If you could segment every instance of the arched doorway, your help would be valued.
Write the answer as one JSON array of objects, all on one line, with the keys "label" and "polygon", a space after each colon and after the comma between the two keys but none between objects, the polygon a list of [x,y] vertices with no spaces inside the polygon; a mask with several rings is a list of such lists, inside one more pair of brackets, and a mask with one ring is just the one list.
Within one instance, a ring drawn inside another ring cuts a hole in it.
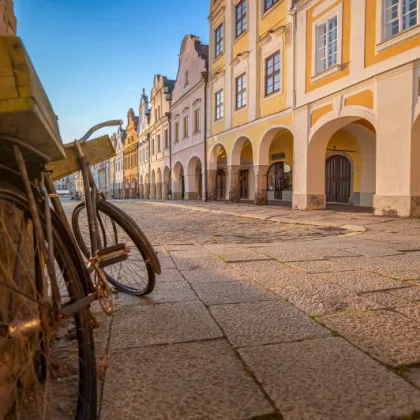
[{"label": "arched doorway", "polygon": [[151,173],[150,193],[150,199],[156,199],[156,176],[154,168]]},{"label": "arched doorway", "polygon": [[128,180],[126,180],[125,183],[125,194],[124,198],[130,198],[130,184]]},{"label": "arched doorway", "polygon": [[216,199],[219,200],[224,200],[226,199],[227,189],[227,180],[226,171],[223,169],[218,169],[216,176]]},{"label": "arched doorway", "polygon": [[172,197],[170,197],[171,192],[169,188],[170,182],[170,171],[169,167],[166,166],[164,169],[163,174],[162,194],[162,198],[163,200],[167,200]]},{"label": "arched doorway", "polygon": [[185,187],[184,170],[182,164],[178,161],[175,165],[174,167],[173,174],[174,175],[173,180],[173,196],[175,200],[181,200],[185,198]]},{"label": "arched doorway", "polygon": [[232,151],[232,157],[230,171],[229,200],[232,201],[248,200],[254,197],[254,191],[255,181],[253,167],[253,147],[251,141],[246,137],[239,137],[235,142]]},{"label": "arched doorway", "polygon": [[267,178],[267,182],[268,200],[277,200],[292,201],[292,168],[288,163],[283,161],[279,161],[272,164],[269,168]]},{"label": "arched doorway", "polygon": [[190,200],[201,200],[203,196],[203,190],[202,169],[201,160],[197,156],[193,156],[190,160],[187,167],[187,181],[186,185],[187,193],[187,198]]},{"label": "arched doorway", "polygon": [[293,196],[293,174],[294,152],[294,137],[290,130],[282,127],[276,127],[267,131],[262,139],[259,151],[259,162],[258,169],[259,175],[258,185],[258,190],[255,195],[255,204],[266,204],[270,202],[277,202],[281,201],[288,205],[292,202]]},{"label": "arched doorway", "polygon": [[144,198],[146,199],[150,199],[150,180],[148,172],[144,177],[144,183],[143,187],[144,193]]},{"label": "arched doorway", "polygon": [[162,176],[160,168],[158,168],[156,173],[157,177],[156,188],[156,199],[161,200],[162,198]]},{"label": "arched doorway", "polygon": [[137,198],[137,183],[136,179],[133,178],[131,182],[131,188],[130,197],[134,199],[135,198]]},{"label": "arched doorway", "polygon": [[326,200],[327,202],[348,204],[350,199],[351,183],[351,162],[345,156],[339,155],[334,155],[326,159],[325,179],[326,193]]},{"label": "arched doorway", "polygon": [[139,182],[139,198],[142,199],[144,198],[144,188],[143,175],[140,175]]},{"label": "arched doorway", "polygon": [[[294,203],[294,207],[299,208],[314,209],[325,208],[327,203],[336,203],[373,208],[373,198],[376,192],[376,131],[372,123],[367,119],[351,115],[334,118],[320,126],[311,134],[307,154],[306,193],[300,195],[307,199],[302,205],[299,200]],[[366,112],[363,114],[374,120],[372,116]],[[357,116],[357,110],[353,111]]]}]

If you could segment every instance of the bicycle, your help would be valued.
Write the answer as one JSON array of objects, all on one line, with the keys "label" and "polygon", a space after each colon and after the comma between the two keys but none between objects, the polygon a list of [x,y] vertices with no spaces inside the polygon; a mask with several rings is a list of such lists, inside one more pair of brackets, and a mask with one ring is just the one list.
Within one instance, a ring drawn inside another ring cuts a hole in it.
[{"label": "bicycle", "polygon": [[[62,146],[55,115],[23,46],[17,37],[0,38],[0,61],[10,65],[10,72],[14,77],[6,79],[6,97],[0,92],[0,238],[0,393],[0,419],[24,418],[61,419],[71,418],[84,419],[96,419],[96,365],[92,327],[95,320],[89,309],[92,302],[98,299],[106,313],[112,312],[113,306],[108,280],[113,279],[116,285],[123,284],[106,270],[128,259],[130,248],[115,235],[110,237],[109,242],[119,242],[105,247],[109,237],[99,232],[95,205],[101,201],[94,185],[89,179],[88,165],[83,152],[83,143],[92,132],[66,149]],[[85,182],[89,187],[85,205],[89,215],[89,232],[91,243],[88,268],[81,252],[54,187],[51,171],[46,165],[53,160],[66,161],[66,154],[70,149],[78,153]],[[159,273],[161,269],[155,254],[149,256],[143,251],[153,272]],[[118,220],[109,223],[115,228],[122,217],[119,210],[110,215]],[[130,225],[130,230],[138,234],[139,229]],[[142,293],[153,289],[150,284]],[[69,339],[68,331],[72,331],[73,339]],[[94,282],[89,276],[94,271]],[[16,92],[14,98],[10,92]]]}]

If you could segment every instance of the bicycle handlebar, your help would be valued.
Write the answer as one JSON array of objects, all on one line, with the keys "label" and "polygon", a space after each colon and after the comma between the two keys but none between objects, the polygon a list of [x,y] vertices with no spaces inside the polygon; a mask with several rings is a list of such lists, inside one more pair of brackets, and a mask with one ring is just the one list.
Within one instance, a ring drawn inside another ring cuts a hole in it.
[{"label": "bicycle handlebar", "polygon": [[77,140],[80,143],[84,143],[93,133],[94,132],[101,128],[109,126],[120,126],[124,123],[123,122],[122,120],[109,120],[96,125],[89,129],[84,136]]}]

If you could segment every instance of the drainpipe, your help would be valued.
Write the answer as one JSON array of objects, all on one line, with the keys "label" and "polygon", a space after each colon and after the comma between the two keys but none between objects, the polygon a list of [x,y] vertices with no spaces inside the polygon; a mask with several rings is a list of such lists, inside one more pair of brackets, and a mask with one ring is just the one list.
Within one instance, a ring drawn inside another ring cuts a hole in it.
[{"label": "drainpipe", "polygon": [[149,185],[149,197],[146,199],[150,199],[150,194],[151,188],[150,190],[151,176],[151,155],[150,138],[150,133],[147,134],[148,150],[148,155],[149,160],[148,165]]},{"label": "drainpipe", "polygon": [[205,198],[204,196],[206,203],[208,200],[208,185],[207,162],[207,99],[208,77],[208,72],[206,71],[207,72],[202,72],[202,76],[204,83],[204,176],[205,194]]},{"label": "drainpipe", "polygon": [[171,113],[169,112],[165,114],[167,116],[168,120],[168,132],[169,152],[169,161],[170,167],[169,176],[168,183],[169,181],[168,190],[168,196],[170,191],[171,195],[171,200],[173,199],[172,194],[171,182],[172,166],[172,150],[171,123]]},{"label": "drainpipe", "polygon": [[293,91],[292,96],[293,94],[292,101],[292,110],[293,114],[296,107],[296,45],[295,40],[296,36],[297,16],[297,9],[296,2],[295,4],[289,13],[292,14],[293,18],[293,23],[292,46],[292,64],[293,68],[292,75],[292,87]]}]

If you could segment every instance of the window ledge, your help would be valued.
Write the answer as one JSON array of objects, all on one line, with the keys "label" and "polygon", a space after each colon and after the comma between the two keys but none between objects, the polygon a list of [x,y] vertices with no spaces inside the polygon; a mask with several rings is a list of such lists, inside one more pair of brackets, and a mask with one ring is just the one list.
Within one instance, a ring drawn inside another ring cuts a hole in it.
[{"label": "window ledge", "polygon": [[235,38],[234,42],[231,44],[233,45],[246,35],[248,33],[248,29],[246,29],[246,30],[242,32],[239,36]]},{"label": "window ledge", "polygon": [[239,108],[235,108],[235,112],[234,110],[233,115],[240,113],[243,111],[248,109],[248,105],[245,105]]},{"label": "window ledge", "polygon": [[192,135],[196,135],[201,133],[200,129],[199,131],[194,131],[196,132],[192,133]]},{"label": "window ledge", "polygon": [[337,72],[341,71],[341,64],[336,64],[338,65],[333,66],[322,72],[316,75],[311,77],[311,83],[313,83],[323,79]]},{"label": "window ledge", "polygon": [[212,64],[216,63],[223,55],[224,57],[224,49],[219,55],[214,57]]},{"label": "window ledge", "polygon": [[263,19],[268,15],[278,6],[283,2],[281,1],[278,2],[272,5],[266,10],[264,12],[264,4],[263,7],[263,12],[261,18],[262,19]]},{"label": "window ledge", "polygon": [[383,41],[376,45],[376,53],[379,53],[383,51],[401,43],[411,38],[420,34],[420,25],[418,24],[401,32]]},{"label": "window ledge", "polygon": [[282,89],[277,90],[267,95],[263,95],[265,96],[261,99],[261,102],[264,102],[274,98],[282,94],[283,93]]}]

